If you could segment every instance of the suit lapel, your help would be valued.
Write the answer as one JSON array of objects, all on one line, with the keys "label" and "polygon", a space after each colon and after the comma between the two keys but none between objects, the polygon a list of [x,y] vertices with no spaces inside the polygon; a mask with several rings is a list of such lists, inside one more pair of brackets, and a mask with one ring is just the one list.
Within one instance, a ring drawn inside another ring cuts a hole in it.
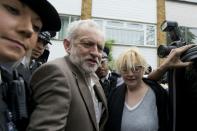
[{"label": "suit lapel", "polygon": [[107,100],[102,87],[96,75],[94,74],[92,77],[95,84],[94,86],[94,90],[96,95],[99,102],[102,102],[103,106],[102,105],[103,109],[102,107],[102,114],[107,108]]},{"label": "suit lapel", "polygon": [[86,80],[85,82],[84,76],[78,68],[73,64],[71,62],[69,58],[70,57],[65,57],[67,62],[68,62],[68,64],[72,71],[75,76],[76,81],[79,91],[84,102],[88,112],[93,123],[93,126],[94,124],[96,130],[99,131],[99,128],[96,121],[96,117],[95,113],[94,106],[91,94],[88,86]]},{"label": "suit lapel", "polygon": [[[94,105],[90,91],[87,84],[84,84],[85,81],[81,79],[77,79],[79,78],[75,79],[77,80],[79,90],[84,101],[88,111],[90,115],[91,119],[93,122],[96,129],[98,130],[98,126],[96,121],[96,117],[94,107]],[[83,78],[82,76],[81,78]]]},{"label": "suit lapel", "polygon": [[108,116],[107,102],[106,97],[100,84],[99,82],[100,81],[96,82],[94,87],[95,93],[97,97],[99,102],[102,102],[102,109],[100,123],[99,123],[101,131],[104,127],[105,122],[106,123]]},{"label": "suit lapel", "polygon": [[94,108],[94,105],[90,91],[86,81],[85,82],[84,76],[77,67],[70,62],[69,57],[66,57],[67,60],[69,65],[72,70],[74,75],[75,75],[76,81],[77,84],[83,100],[86,106],[87,110],[94,125],[97,131],[102,130],[104,130],[104,124],[106,123],[108,116],[107,101],[105,95],[101,86],[99,82],[97,77],[94,74],[93,76],[93,80],[95,83],[94,90],[99,102],[102,102],[102,112],[101,116],[100,123],[99,122],[100,130],[99,128],[96,121],[96,116]]},{"label": "suit lapel", "polygon": [[[99,83],[96,83],[94,87],[95,93],[99,101],[102,102],[104,109],[108,108],[107,107],[107,101],[104,93],[102,88]],[[102,111],[102,113],[103,113],[103,112]]]}]

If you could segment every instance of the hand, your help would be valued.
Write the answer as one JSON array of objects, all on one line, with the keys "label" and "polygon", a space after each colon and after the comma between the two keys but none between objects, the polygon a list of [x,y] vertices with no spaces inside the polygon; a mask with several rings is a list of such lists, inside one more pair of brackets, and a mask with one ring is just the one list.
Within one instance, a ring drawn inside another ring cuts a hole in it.
[{"label": "hand", "polygon": [[177,68],[189,66],[189,65],[193,63],[191,62],[182,62],[180,58],[181,54],[187,50],[188,49],[194,46],[194,44],[189,44],[191,45],[186,45],[178,48],[172,49],[170,53],[160,66],[155,70],[148,75],[148,78],[154,80],[158,81],[159,80],[161,79],[164,74],[165,74],[167,70],[173,68]]},{"label": "hand", "polygon": [[189,66],[192,62],[182,62],[180,59],[181,54],[187,50],[195,45],[196,44],[189,44],[191,45],[186,45],[178,48],[172,49],[170,53],[167,57],[163,62],[161,65],[162,66],[166,68],[164,69],[177,68]]}]

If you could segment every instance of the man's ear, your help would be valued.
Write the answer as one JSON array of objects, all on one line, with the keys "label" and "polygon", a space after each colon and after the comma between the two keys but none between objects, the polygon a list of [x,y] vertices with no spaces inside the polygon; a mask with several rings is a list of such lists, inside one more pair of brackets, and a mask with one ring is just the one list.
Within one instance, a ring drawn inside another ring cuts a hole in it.
[{"label": "man's ear", "polygon": [[68,52],[69,54],[71,46],[71,45],[69,40],[65,39],[64,38],[64,42],[62,43],[64,43],[64,47],[67,53]]}]

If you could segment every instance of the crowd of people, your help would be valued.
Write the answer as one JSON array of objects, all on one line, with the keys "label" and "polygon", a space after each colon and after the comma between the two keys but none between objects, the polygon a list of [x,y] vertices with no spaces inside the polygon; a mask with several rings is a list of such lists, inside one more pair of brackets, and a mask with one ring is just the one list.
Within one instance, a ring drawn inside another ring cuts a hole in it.
[{"label": "crowd of people", "polygon": [[60,58],[47,62],[47,59],[49,54],[47,44],[50,44],[50,39],[55,36],[55,32],[59,31],[61,27],[61,23],[59,15],[56,9],[46,0],[0,0],[0,15],[2,19],[0,19],[0,131],[102,131],[169,131],[168,92],[157,83],[169,69],[176,68],[186,67],[192,64],[192,62],[183,62],[180,58],[181,54],[190,48],[195,45],[187,45],[171,50],[171,52],[161,65],[155,70],[150,72],[145,79],[144,74],[148,69],[148,65],[145,59],[138,49],[134,47],[122,53],[117,60],[117,72],[111,71],[108,64],[108,54],[103,51],[105,46],[105,38],[104,33],[97,23],[90,19],[74,21],[67,27],[67,33],[63,42],[66,54]]}]

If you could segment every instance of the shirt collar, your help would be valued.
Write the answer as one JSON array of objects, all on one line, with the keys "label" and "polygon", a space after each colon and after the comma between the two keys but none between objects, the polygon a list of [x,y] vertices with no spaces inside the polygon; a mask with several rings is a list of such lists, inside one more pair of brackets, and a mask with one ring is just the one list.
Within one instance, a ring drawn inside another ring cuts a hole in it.
[{"label": "shirt collar", "polygon": [[108,72],[106,76],[102,78],[101,79],[102,82],[104,82],[104,80],[108,80],[111,74],[111,71],[109,69]]}]

